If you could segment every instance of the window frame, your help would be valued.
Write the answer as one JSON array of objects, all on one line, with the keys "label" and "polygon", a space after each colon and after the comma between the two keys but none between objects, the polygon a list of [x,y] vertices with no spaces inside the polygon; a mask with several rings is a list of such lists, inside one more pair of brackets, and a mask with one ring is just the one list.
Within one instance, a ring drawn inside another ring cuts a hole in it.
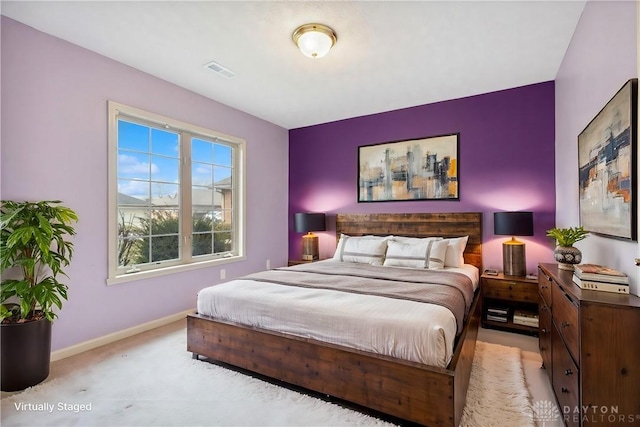
[{"label": "window frame", "polygon": [[[162,276],[175,273],[240,261],[245,259],[245,231],[246,227],[245,216],[245,181],[246,143],[244,139],[122,104],[108,100],[108,259],[107,285],[129,282],[146,278]],[[118,233],[117,227],[118,215],[118,119],[129,119],[141,124],[170,130],[180,134],[180,210],[182,219],[179,230],[180,247],[178,260],[164,261],[158,267],[146,266],[138,271],[128,273],[118,265],[117,247]],[[233,147],[232,200],[232,234],[235,248],[233,255],[217,254],[192,256],[192,245],[192,172],[191,141],[192,137],[215,141]]]}]

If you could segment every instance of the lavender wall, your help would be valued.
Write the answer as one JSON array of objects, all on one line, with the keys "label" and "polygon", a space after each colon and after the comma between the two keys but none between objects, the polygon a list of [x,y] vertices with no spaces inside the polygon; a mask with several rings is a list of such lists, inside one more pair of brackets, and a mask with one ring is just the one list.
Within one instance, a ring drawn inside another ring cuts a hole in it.
[{"label": "lavender wall", "polygon": [[[591,120],[628,79],[638,76],[638,53],[637,2],[587,2],[556,78],[556,171],[557,179],[556,194],[557,212],[556,219],[559,226],[565,227],[579,225],[577,157],[577,136]],[[633,263],[634,257],[640,257],[639,243],[627,242],[593,235],[576,245],[582,250],[584,261],[607,265],[627,273],[631,279],[631,291],[640,294],[640,273]]]},{"label": "lavender wall", "polygon": [[[534,236],[521,238],[527,245],[527,270],[535,273],[538,262],[552,261],[551,241],[545,235],[545,231],[554,225],[555,208],[554,181],[554,82],[547,82],[518,88],[298,129],[290,130],[289,191],[289,255],[293,260],[301,257],[301,235],[293,232],[292,219],[294,212],[317,211],[332,213],[404,212],[444,212],[483,211],[483,245],[484,267],[502,269],[502,243],[506,237],[493,235],[493,212],[504,210],[530,210],[534,212]],[[357,146],[456,132],[460,132],[460,201],[428,201],[357,203]],[[335,230],[319,233],[321,257],[330,257],[335,247]]]},{"label": "lavender wall", "polygon": [[61,40],[2,16],[1,27],[2,138],[1,189],[3,199],[59,199],[77,211],[80,219],[74,241],[76,253],[68,272],[69,298],[54,325],[52,348],[56,350],[195,307],[195,297],[198,290],[219,281],[219,268],[210,268],[111,286],[106,285],[107,265],[107,100],[112,100],[246,139],[247,177],[247,260],[223,266],[229,278],[264,269],[267,258],[275,266],[287,264],[287,192],[277,190],[287,187],[288,134],[286,130]]}]

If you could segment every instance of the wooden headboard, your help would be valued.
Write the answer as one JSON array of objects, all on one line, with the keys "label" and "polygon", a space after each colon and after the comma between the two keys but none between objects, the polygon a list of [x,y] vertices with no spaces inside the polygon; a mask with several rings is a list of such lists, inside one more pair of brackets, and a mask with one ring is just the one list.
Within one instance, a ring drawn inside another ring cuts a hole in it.
[{"label": "wooden headboard", "polygon": [[402,213],[358,214],[336,214],[336,231],[338,238],[341,233],[354,236],[365,235],[393,235],[415,237],[425,237],[438,236],[446,238],[470,236],[464,254],[465,262],[473,265],[482,271],[482,212],[464,213]]}]

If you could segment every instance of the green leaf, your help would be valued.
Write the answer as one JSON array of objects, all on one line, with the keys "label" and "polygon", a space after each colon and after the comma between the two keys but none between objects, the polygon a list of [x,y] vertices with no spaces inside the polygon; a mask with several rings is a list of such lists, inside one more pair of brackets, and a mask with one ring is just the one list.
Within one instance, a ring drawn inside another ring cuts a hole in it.
[{"label": "green leaf", "polygon": [[10,317],[14,315],[14,310],[9,309],[5,304],[1,304],[0,307],[0,321],[4,321],[5,319]]},{"label": "green leaf", "polygon": [[10,248],[20,245],[24,247],[32,235],[32,231],[31,227],[24,227],[13,230],[9,236],[7,240],[7,246]]},{"label": "green leaf", "polygon": [[20,301],[20,314],[21,318],[28,318],[32,311],[32,306],[28,300],[24,299]]},{"label": "green leaf", "polygon": [[16,292],[17,284],[21,281],[13,279],[9,279],[11,280],[6,280],[2,281],[0,288],[0,303],[4,303],[11,297],[16,295],[17,291]]}]

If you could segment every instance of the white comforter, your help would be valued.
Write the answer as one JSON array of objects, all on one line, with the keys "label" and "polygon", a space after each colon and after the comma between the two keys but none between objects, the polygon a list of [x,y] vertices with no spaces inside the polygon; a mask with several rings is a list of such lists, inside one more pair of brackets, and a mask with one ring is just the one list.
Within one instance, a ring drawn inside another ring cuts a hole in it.
[{"label": "white comforter", "polygon": [[[197,305],[198,313],[219,319],[318,340],[348,347],[439,367],[446,367],[451,359],[456,335],[456,321],[454,315],[442,306],[392,298],[282,285],[243,279],[239,279],[206,288],[198,292]],[[478,283],[478,269],[466,264],[463,268],[448,268],[447,270],[465,274],[471,278],[475,289]]]}]

